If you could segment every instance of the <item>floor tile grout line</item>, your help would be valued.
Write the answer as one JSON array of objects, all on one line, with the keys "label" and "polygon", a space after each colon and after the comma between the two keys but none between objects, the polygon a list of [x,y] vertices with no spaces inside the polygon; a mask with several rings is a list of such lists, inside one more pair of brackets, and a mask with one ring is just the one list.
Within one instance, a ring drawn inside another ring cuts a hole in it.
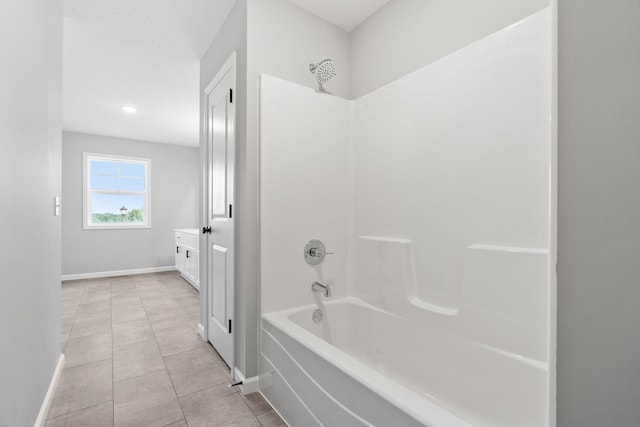
[{"label": "floor tile grout line", "polygon": [[52,418],[48,418],[46,421],[48,422],[57,420],[57,419],[77,414],[81,412],[89,410],[108,403],[113,402],[112,400],[108,400],[108,401],[101,402],[87,407],[71,411],[57,416]]},{"label": "floor tile grout line", "polygon": [[[83,288],[82,296],[80,298],[80,302],[77,304],[73,322],[72,323],[72,327],[69,333],[69,336],[65,345],[65,351],[69,341],[80,338],[84,338],[96,334],[90,334],[86,336],[71,338],[72,332],[75,326],[80,306],[83,304],[84,297],[86,294],[89,283],[88,281],[84,283]],[[99,405],[109,402],[107,401],[85,408],[82,408],[75,411],[71,411],[60,414],[57,418],[71,414]],[[73,366],[64,366],[63,371],[86,365],[90,363],[99,362],[104,361],[109,359],[102,359],[102,360],[85,363]],[[113,395],[112,398],[113,401]]]},{"label": "floor tile grout line", "polygon": [[[197,347],[189,349],[188,349],[178,352],[165,355],[161,354],[163,358],[170,357],[198,350],[202,349],[202,347]],[[215,362],[216,366],[225,366],[223,361],[218,361],[220,362]],[[228,366],[226,369],[227,371],[229,370]]]},{"label": "floor tile grout line", "polygon": [[[157,332],[159,332],[170,329],[176,329],[177,327],[175,325],[167,327],[160,328],[156,330],[157,329],[153,329],[153,325],[151,325],[152,331],[154,332],[154,336]],[[184,318],[180,319],[185,322],[188,322],[188,319]],[[186,327],[185,329],[187,329]]]},{"label": "floor tile grout line", "polygon": [[112,408],[112,426],[115,426],[116,419],[115,416],[115,391],[114,370],[115,366],[114,362],[113,351],[114,346],[113,341],[113,307],[112,300],[113,296],[112,289],[112,283],[113,282],[109,281],[109,302],[111,318],[110,326],[111,336],[111,358],[112,376],[111,380],[112,380],[111,386],[112,392],[112,399],[113,403]]},{"label": "floor tile grout line", "polygon": [[115,347],[125,347],[130,346],[135,344],[139,344],[146,341],[150,341],[153,339],[149,337],[146,338],[142,339],[141,339],[123,344],[113,345],[113,349],[115,349]]},{"label": "floor tile grout line", "polygon": [[[66,349],[67,344],[71,336],[75,323],[79,309],[79,305],[80,305],[86,291],[86,283],[84,283],[82,287],[82,294],[80,297],[79,301],[80,301],[76,306],[75,312],[71,327],[68,334],[69,334],[63,348],[61,342],[61,354],[63,354]],[[63,367],[63,372],[68,368],[64,367]],[[55,394],[52,399],[52,402],[54,398],[55,400]],[[59,416],[65,415],[67,414],[62,414]],[[62,283],[61,281],[61,285],[62,287]]]},{"label": "floor tile grout line", "polygon": [[[161,350],[158,342],[155,333],[153,333],[154,339],[155,341],[161,356],[163,365],[164,365],[173,390],[184,419],[188,423],[185,413],[179,398],[172,378],[167,366],[166,367],[166,362]],[[143,304],[143,309],[144,309],[148,320],[151,324],[148,314],[146,307],[145,308]],[[136,286],[136,293],[138,291]]]},{"label": "floor tile grout line", "polygon": [[139,379],[145,376],[149,376],[150,375],[159,373],[157,372],[167,371],[166,367],[164,368],[160,368],[140,375],[136,375],[132,377],[129,377],[117,380],[114,380],[114,384],[116,383],[120,383],[126,381],[134,380],[135,379]]},{"label": "floor tile grout line", "polygon": [[82,294],[76,307],[71,327],[69,331],[69,334],[65,343],[64,348],[61,348],[61,353],[65,354],[64,353],[64,350],[66,350],[66,346],[68,342],[72,335],[73,329],[74,329],[78,314],[80,305],[81,305],[83,299],[86,292],[86,287],[87,283],[85,282],[83,286]]},{"label": "floor tile grout line", "polygon": [[237,392],[240,394],[241,399],[249,411],[255,419],[257,423],[261,426],[263,426],[262,424],[247,402],[247,400],[243,397],[245,396],[239,393],[241,392]]},{"label": "floor tile grout line", "polygon": [[186,418],[181,419],[183,420],[178,420],[162,426],[160,427],[169,427],[176,423],[180,422],[181,421],[185,421],[185,422],[188,426],[188,423],[186,419]]},{"label": "floor tile grout line", "polygon": [[[116,405],[115,404],[115,378],[113,378],[113,383],[112,385],[114,397],[113,414],[113,425],[115,426],[116,419],[115,414]],[[130,279],[130,285],[128,286],[133,286],[133,290],[135,291],[136,296],[139,298],[142,306],[142,301],[137,288],[135,281]],[[145,314],[147,321],[149,323],[148,314],[145,309]],[[112,354],[113,352],[113,347],[114,349],[113,342],[112,343]],[[112,370],[112,374],[113,376],[114,369]],[[112,330],[113,328],[113,321],[112,323]],[[115,363],[113,366],[114,366],[115,369]],[[143,309],[144,311],[144,307],[143,305]]]},{"label": "floor tile grout line", "polygon": [[[228,381],[224,381],[220,383],[212,386],[211,387],[207,387],[203,389],[190,392],[181,396],[178,396],[179,399],[188,397],[198,393],[202,393],[209,390],[220,387],[222,385]],[[239,391],[234,389],[230,395],[237,394],[241,393]]]},{"label": "floor tile grout line", "polygon": [[112,359],[112,355],[111,357],[108,357],[97,360],[91,360],[91,361],[78,364],[69,366],[65,361],[65,368],[73,369],[76,368],[85,366],[89,364],[95,363],[102,362]]},{"label": "floor tile grout line", "polygon": [[113,400],[106,400],[106,401],[98,403],[94,405],[88,406],[86,408],[78,409],[68,412],[67,413],[58,415],[52,418],[47,418],[47,421],[54,421],[58,419],[59,418],[68,417],[68,416],[77,414],[84,411],[88,411],[90,409],[96,408],[110,402],[114,403],[113,402]]}]

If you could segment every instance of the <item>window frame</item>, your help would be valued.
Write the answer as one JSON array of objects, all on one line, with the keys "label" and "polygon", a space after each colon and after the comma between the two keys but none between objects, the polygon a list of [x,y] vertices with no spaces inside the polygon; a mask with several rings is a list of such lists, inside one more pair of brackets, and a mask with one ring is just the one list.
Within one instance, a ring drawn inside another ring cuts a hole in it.
[{"label": "window frame", "polygon": [[[151,159],[149,158],[127,156],[119,155],[83,152],[83,230],[133,229],[147,229],[151,228],[151,185],[150,181],[151,171]],[[145,191],[123,191],[101,190],[90,190],[90,163],[92,160],[113,161],[127,161],[144,164],[145,168]],[[91,195],[95,193],[104,194],[143,195],[144,200],[143,223],[109,223],[93,224],[91,219],[92,211],[92,200]]]}]

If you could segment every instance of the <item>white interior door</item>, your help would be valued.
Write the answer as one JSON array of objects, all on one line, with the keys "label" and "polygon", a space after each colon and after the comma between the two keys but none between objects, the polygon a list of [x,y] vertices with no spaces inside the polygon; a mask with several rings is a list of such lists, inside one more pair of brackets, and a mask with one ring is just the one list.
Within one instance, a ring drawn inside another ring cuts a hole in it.
[{"label": "white interior door", "polygon": [[230,368],[234,368],[234,335],[233,331],[234,295],[234,224],[233,215],[235,175],[235,106],[233,98],[235,86],[235,55],[233,55],[207,89],[207,167],[208,171],[207,196],[208,226],[212,231],[206,235],[208,264],[207,284],[208,288],[207,296],[208,322],[207,334],[209,340]]}]

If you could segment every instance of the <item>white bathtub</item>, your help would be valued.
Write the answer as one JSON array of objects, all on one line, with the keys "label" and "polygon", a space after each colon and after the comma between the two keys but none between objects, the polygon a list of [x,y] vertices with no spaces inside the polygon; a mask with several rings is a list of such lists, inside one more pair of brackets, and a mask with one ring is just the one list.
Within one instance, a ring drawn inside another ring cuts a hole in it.
[{"label": "white bathtub", "polygon": [[262,372],[270,372],[260,379],[260,389],[293,427],[320,425],[329,427],[364,426],[432,426],[451,427],[474,426],[500,426],[537,427],[546,425],[546,365],[538,362],[480,344],[454,338],[376,308],[356,298],[344,298],[329,302],[323,309],[325,318],[319,323],[313,323],[312,315],[315,305],[263,315],[261,340]]}]

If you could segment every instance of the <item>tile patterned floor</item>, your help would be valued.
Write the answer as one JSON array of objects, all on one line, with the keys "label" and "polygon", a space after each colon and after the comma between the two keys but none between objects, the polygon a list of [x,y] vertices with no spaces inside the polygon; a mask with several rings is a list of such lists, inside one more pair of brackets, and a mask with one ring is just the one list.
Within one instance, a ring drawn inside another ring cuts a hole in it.
[{"label": "tile patterned floor", "polygon": [[175,272],[64,282],[62,286],[62,348],[66,361],[46,422],[46,427],[125,426],[145,427],[212,426],[264,427],[287,426],[258,393],[243,397],[237,389],[226,387],[230,383],[229,370],[210,344],[200,339],[196,332],[199,314],[198,293]]}]

